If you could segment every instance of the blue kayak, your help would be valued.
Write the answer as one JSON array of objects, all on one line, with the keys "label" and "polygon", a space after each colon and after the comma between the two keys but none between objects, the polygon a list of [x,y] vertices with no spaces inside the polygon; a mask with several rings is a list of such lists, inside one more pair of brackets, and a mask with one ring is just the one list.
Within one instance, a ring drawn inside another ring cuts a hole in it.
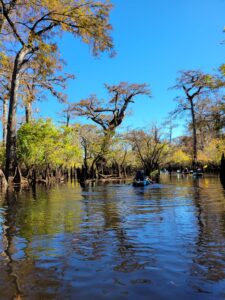
[{"label": "blue kayak", "polygon": [[134,180],[133,182],[133,186],[145,186],[150,184],[150,182],[147,178],[146,180]]},{"label": "blue kayak", "polygon": [[192,176],[193,175],[195,177],[202,177],[203,175],[203,173],[201,172],[193,172]]}]

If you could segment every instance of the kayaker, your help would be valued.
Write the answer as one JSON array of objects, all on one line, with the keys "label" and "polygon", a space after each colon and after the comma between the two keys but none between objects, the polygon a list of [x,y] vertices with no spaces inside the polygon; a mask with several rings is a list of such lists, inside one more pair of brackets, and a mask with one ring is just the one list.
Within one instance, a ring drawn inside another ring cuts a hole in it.
[{"label": "kayaker", "polygon": [[142,170],[140,170],[136,172],[135,180],[140,181],[144,181],[145,180],[144,171]]}]

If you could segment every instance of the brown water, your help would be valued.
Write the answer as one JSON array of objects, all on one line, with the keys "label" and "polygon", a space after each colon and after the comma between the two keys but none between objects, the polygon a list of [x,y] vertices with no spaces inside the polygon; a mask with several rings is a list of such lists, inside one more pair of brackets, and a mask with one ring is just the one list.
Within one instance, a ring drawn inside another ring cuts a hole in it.
[{"label": "brown water", "polygon": [[73,184],[67,184],[49,189],[39,187],[35,192],[31,190],[27,191],[2,193],[0,200],[0,300],[12,299],[17,295],[19,299],[39,300],[48,299],[133,299],[225,299],[225,191],[218,178],[210,177],[194,179],[190,176],[182,177],[164,175],[160,184],[155,184],[145,187],[134,187],[129,184],[112,184],[86,188],[82,188]]}]

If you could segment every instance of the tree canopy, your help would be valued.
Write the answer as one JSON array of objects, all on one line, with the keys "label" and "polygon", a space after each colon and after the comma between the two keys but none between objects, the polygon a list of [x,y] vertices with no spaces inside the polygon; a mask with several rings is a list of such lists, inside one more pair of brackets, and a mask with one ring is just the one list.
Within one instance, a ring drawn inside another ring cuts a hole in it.
[{"label": "tree canopy", "polygon": [[71,109],[76,115],[81,116],[85,116],[101,126],[104,131],[114,131],[122,122],[129,104],[134,102],[135,96],[140,95],[150,95],[150,90],[147,84],[130,84],[126,82],[122,82],[117,85],[110,85],[104,84],[110,96],[110,100],[104,100],[98,99],[96,95],[93,95],[76,103],[74,103]]},{"label": "tree canopy", "polygon": [[[13,174],[18,163],[16,152],[16,117],[19,89],[21,82],[21,77],[23,72],[31,62],[38,62],[42,61],[42,64],[51,67],[52,57],[52,53],[57,54],[59,60],[59,52],[56,42],[56,38],[65,32],[69,32],[75,37],[90,45],[94,56],[104,51],[112,52],[113,44],[110,32],[112,28],[109,22],[109,15],[112,5],[107,1],[90,1],[80,0],[76,1],[64,0],[58,0],[48,1],[44,0],[32,1],[13,0],[9,1],[0,0],[1,7],[0,34],[2,42],[0,45],[0,53],[6,54],[13,53],[13,63],[9,94],[9,109],[7,129],[6,154],[6,177]],[[52,91],[52,87],[45,80],[43,85]],[[41,73],[42,78],[46,73]],[[0,64],[4,64],[2,58]],[[43,69],[38,68],[39,71]]]}]

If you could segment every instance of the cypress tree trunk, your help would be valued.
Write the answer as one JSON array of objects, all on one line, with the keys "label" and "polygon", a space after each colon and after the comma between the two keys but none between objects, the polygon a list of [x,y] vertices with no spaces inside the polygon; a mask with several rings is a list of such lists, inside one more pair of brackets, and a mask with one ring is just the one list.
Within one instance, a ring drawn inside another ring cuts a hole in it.
[{"label": "cypress tree trunk", "polygon": [[18,166],[17,165],[15,172],[14,178],[13,179],[13,183],[17,184],[21,184],[22,178],[21,172]]},{"label": "cypress tree trunk", "polygon": [[121,167],[119,163],[117,164],[118,172],[118,177],[121,178],[122,177],[121,174]]},{"label": "cypress tree trunk", "polygon": [[193,162],[192,160],[193,167],[196,167],[197,163],[197,139],[196,124],[194,108],[193,100],[191,99],[189,99],[191,106],[192,125],[193,129],[192,128],[193,140]]},{"label": "cypress tree trunk", "polygon": [[25,113],[26,123],[29,123],[31,119],[31,113],[32,115],[31,108],[31,103],[27,103],[25,106]]},{"label": "cypress tree trunk", "polygon": [[6,188],[7,186],[7,182],[4,174],[2,170],[0,168],[0,185],[2,189],[2,187]]},{"label": "cypress tree trunk", "polygon": [[69,127],[70,120],[70,116],[69,112],[67,112],[66,119],[66,127]]},{"label": "cypress tree trunk", "polygon": [[126,166],[123,167],[124,173],[124,177],[127,178],[127,173]]},{"label": "cypress tree trunk", "polygon": [[220,175],[221,180],[225,181],[225,156],[223,152],[221,159]]},{"label": "cypress tree trunk", "polygon": [[6,144],[7,134],[7,118],[8,108],[8,104],[6,99],[3,99],[3,108],[2,123],[2,127],[3,133],[2,131],[3,137],[3,146],[7,145]]},{"label": "cypress tree trunk", "polygon": [[33,185],[36,184],[36,171],[35,166],[32,170],[32,183]]},{"label": "cypress tree trunk", "polygon": [[78,177],[77,170],[75,166],[74,167],[74,180],[76,181]]},{"label": "cypress tree trunk", "polygon": [[18,97],[18,93],[20,77],[20,73],[25,56],[29,53],[29,49],[23,48],[17,53],[15,60],[12,75],[10,92],[9,107],[8,118],[7,129],[6,152],[6,163],[5,172],[6,178],[8,181],[8,177],[14,175],[17,165],[16,142],[16,117]]}]

